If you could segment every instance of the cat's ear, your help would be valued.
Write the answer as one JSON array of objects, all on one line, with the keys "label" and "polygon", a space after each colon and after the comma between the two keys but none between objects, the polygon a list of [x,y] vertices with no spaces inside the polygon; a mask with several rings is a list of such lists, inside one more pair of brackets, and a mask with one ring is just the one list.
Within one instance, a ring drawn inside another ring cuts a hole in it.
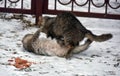
[{"label": "cat's ear", "polygon": [[43,21],[43,17],[41,16],[39,16],[38,26],[39,25],[40,27]]},{"label": "cat's ear", "polygon": [[43,21],[43,17],[41,16],[39,16],[39,21],[42,22]]},{"label": "cat's ear", "polygon": [[42,16],[39,16],[39,20],[43,19],[42,18]]}]

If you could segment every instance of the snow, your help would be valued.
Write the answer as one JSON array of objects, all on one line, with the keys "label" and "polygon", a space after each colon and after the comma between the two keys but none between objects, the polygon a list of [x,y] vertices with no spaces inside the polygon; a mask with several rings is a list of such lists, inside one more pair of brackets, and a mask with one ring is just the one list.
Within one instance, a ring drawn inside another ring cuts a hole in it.
[{"label": "snow", "polygon": [[[22,45],[21,41],[24,36],[29,33],[33,33],[39,28],[34,27],[30,27],[24,28],[26,27],[24,23],[20,20],[13,19],[11,20],[0,19],[0,27],[1,25],[0,32],[0,75],[5,76],[120,76],[120,20],[103,19],[95,18],[90,18],[78,17],[78,18],[82,23],[85,27],[92,31],[93,33],[98,35],[100,34],[107,33],[111,33],[113,34],[113,38],[107,41],[99,43],[100,42],[93,42],[89,48],[84,52],[72,56],[70,60],[68,60],[64,58],[53,56],[46,56],[38,55],[25,51]],[[28,68],[21,70],[20,70],[9,64],[8,60],[16,58],[17,57],[21,57],[19,58],[25,59],[32,62],[34,62],[37,64],[33,64]],[[27,16],[28,20],[32,20],[32,18],[31,16]],[[41,35],[45,37],[45,34],[41,33],[43,34]]]}]

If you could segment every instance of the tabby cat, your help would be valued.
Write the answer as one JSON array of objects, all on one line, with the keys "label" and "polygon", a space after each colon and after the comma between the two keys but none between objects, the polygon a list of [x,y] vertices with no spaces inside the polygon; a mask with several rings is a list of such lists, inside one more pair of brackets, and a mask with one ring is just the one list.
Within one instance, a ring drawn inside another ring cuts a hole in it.
[{"label": "tabby cat", "polygon": [[91,40],[92,41],[102,42],[110,39],[111,37],[112,39],[112,34],[103,34],[98,36],[93,34],[90,30],[86,29],[81,23],[72,13],[68,12],[65,12],[58,14],[57,17],[51,17],[47,16],[43,17],[39,17],[39,20],[38,25],[42,27],[42,32],[46,33],[48,37],[56,38],[58,43],[61,45],[63,45],[69,48],[68,55],[67,53],[66,58],[69,58],[71,52],[74,48],[74,47],[78,46],[80,41],[82,41],[85,37]]}]

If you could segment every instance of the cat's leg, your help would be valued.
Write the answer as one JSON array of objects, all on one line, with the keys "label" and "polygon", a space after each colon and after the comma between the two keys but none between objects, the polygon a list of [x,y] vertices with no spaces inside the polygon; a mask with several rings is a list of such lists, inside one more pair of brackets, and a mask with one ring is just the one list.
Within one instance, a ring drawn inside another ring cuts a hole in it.
[{"label": "cat's leg", "polygon": [[34,42],[35,40],[39,38],[39,35],[42,30],[42,28],[41,28],[37,30],[33,35],[32,41]]},{"label": "cat's leg", "polygon": [[89,48],[89,45],[93,42],[89,39],[87,39],[83,45],[76,46],[73,50],[73,53],[76,54],[84,51]]}]

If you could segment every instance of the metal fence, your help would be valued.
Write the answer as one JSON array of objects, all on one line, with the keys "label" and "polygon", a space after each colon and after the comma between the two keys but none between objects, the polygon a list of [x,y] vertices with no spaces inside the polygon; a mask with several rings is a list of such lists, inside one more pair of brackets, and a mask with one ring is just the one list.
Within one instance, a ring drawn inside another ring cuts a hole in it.
[{"label": "metal fence", "polygon": [[[37,23],[39,16],[43,14],[53,14],[55,15],[63,11],[68,11],[70,11],[74,13],[78,16],[83,17],[89,17],[100,18],[115,19],[120,19],[120,12],[118,11],[118,13],[111,13],[107,10],[111,9],[112,10],[120,10],[120,2],[117,1],[119,0],[114,0],[114,3],[117,3],[114,5],[110,4],[112,3],[111,0],[103,0],[102,1],[102,3],[100,3],[98,2],[102,0],[100,0],[32,0],[28,1],[32,3],[30,3],[31,7],[28,9],[24,7],[24,1],[26,0],[0,0],[1,3],[2,1],[4,5],[1,7],[0,8],[0,12],[14,13],[27,14],[35,15],[36,17],[36,23]],[[15,4],[19,3],[20,5],[20,7],[19,8],[11,7],[8,6],[7,3],[14,4]],[[65,9],[65,10],[64,9],[60,9],[58,8],[62,5],[63,6],[69,6],[70,9],[69,10]],[[100,12],[101,10],[98,11],[98,12],[91,11],[95,9],[94,8],[102,8],[102,11],[103,11],[105,12]],[[82,8],[81,10],[77,9],[76,11],[76,7],[80,7],[79,8],[85,7],[86,11],[82,11]],[[52,1],[53,5],[50,5],[54,8],[50,9],[52,8],[49,8],[49,5],[51,1]]]}]

